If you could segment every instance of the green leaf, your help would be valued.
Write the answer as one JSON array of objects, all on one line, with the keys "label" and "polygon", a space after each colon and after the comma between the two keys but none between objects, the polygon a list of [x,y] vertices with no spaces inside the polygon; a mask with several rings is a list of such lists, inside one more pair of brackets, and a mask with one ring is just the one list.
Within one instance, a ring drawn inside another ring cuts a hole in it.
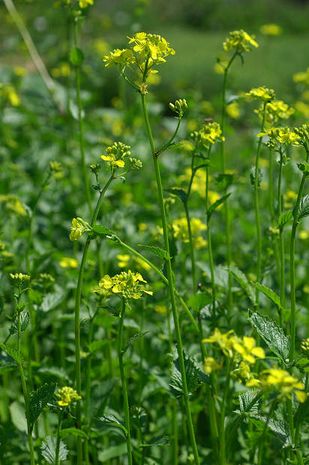
[{"label": "green leaf", "polygon": [[68,436],[70,437],[74,436],[75,437],[82,437],[80,438],[86,439],[88,438],[87,434],[83,431],[79,429],[72,427],[70,428],[65,428],[61,430],[60,435],[60,436],[64,438]]},{"label": "green leaf", "polygon": [[276,355],[281,358],[284,363],[288,362],[290,347],[290,343],[289,339],[285,334],[281,328],[272,320],[265,316],[263,316],[257,313],[253,313],[250,317],[249,320],[258,333],[262,338],[265,342],[270,350]]},{"label": "green leaf", "polygon": [[199,311],[212,302],[212,298],[210,294],[206,293],[197,293],[192,295],[191,295],[188,300],[188,304],[190,308],[191,307],[193,311],[197,312]]},{"label": "green leaf", "polygon": [[259,412],[261,405],[261,394],[256,391],[251,390],[239,395],[239,399],[240,407],[239,413],[244,414],[249,413],[249,412],[257,414]]},{"label": "green leaf", "polygon": [[176,196],[184,203],[186,203],[188,199],[187,193],[182,189],[180,188],[169,188],[171,189],[166,189],[166,192],[168,192]]},{"label": "green leaf", "polygon": [[256,303],[256,299],[254,287],[251,285],[246,276],[240,269],[235,266],[230,266],[229,271],[233,276],[244,291],[247,295],[249,299],[253,304],[254,306]]},{"label": "green leaf", "polygon": [[70,63],[75,66],[79,66],[83,63],[84,59],[84,55],[81,49],[75,47],[70,50],[69,57]]},{"label": "green leaf", "polygon": [[210,206],[207,211],[207,215],[208,221],[209,221],[212,215],[217,208],[221,205],[230,197],[231,193],[227,193],[229,194],[226,194],[220,198],[211,205]]},{"label": "green leaf", "polygon": [[64,300],[65,294],[64,290],[59,286],[55,286],[55,292],[51,293],[45,295],[41,304],[39,307],[43,312],[48,312],[54,309]]},{"label": "green leaf", "polygon": [[100,452],[99,453],[98,455],[100,463],[106,462],[107,461],[127,454],[127,446],[126,442],[118,445],[103,449],[105,450]]},{"label": "green leaf", "polygon": [[309,194],[306,194],[301,200],[298,208],[297,215],[297,219],[298,221],[305,217],[309,215]]},{"label": "green leaf", "polygon": [[35,391],[32,392],[29,397],[29,417],[28,419],[30,431],[32,431],[35,423],[39,417],[42,411],[47,404],[47,403],[52,401],[56,386],[56,384],[52,383],[48,384],[46,383],[40,387]]},{"label": "green leaf", "polygon": [[5,345],[7,344],[1,343],[0,346],[1,349],[10,357],[16,362],[18,363],[18,364],[22,362],[22,359],[18,352],[15,348]]},{"label": "green leaf", "polygon": [[251,415],[252,417],[261,421],[266,425],[267,424],[268,429],[272,431],[282,442],[285,447],[292,444],[292,440],[289,433],[289,427],[283,419],[279,419],[269,418],[267,416],[257,415],[253,414],[255,415]]},{"label": "green leaf", "polygon": [[112,230],[101,225],[97,225],[97,224],[92,227],[92,231],[97,235],[104,237],[111,236],[115,236],[114,232]]},{"label": "green leaf", "polygon": [[161,248],[160,247],[143,244],[139,244],[137,245],[143,249],[149,250],[151,253],[165,260],[168,260],[169,257],[167,251]]},{"label": "green leaf", "polygon": [[260,292],[261,292],[268,298],[279,308],[282,310],[284,310],[284,308],[281,304],[279,295],[277,294],[271,289],[264,285],[257,282],[256,281],[255,286]]},{"label": "green leaf", "polygon": [[[23,311],[20,315],[20,331],[23,332],[25,331],[28,326],[29,322],[30,319],[29,314],[27,311]],[[17,317],[14,322],[12,324],[9,330],[11,335],[16,334],[17,334],[18,330],[18,326]]]},{"label": "green leaf", "polygon": [[110,413],[99,418],[100,423],[106,427],[106,428],[116,430],[119,435],[123,437],[127,437],[127,430],[123,423],[121,421],[116,415],[116,412],[110,411]]},{"label": "green leaf", "polygon": [[289,211],[282,213],[279,218],[278,223],[278,228],[282,229],[286,224],[292,220],[293,216],[293,212],[289,210]]},{"label": "green leaf", "polygon": [[[195,361],[189,356],[184,354],[185,367],[187,382],[187,386],[190,395],[203,383],[209,384],[209,376],[204,373],[201,368],[199,368]],[[174,371],[169,385],[171,391],[177,398],[183,396],[183,386],[181,373],[179,367],[179,359],[174,360]]]},{"label": "green leaf", "polygon": [[14,425],[18,430],[23,432],[27,432],[27,421],[26,419],[24,406],[22,406],[19,402],[15,401],[9,406],[9,407],[11,418]]},{"label": "green leaf", "polygon": [[[41,450],[42,455],[47,462],[52,465],[54,465],[56,460],[56,441],[57,443],[56,437],[47,436],[45,441],[42,443]],[[58,461],[59,465],[61,462],[66,460],[68,455],[68,451],[66,445],[61,441],[60,440],[59,452]]]}]

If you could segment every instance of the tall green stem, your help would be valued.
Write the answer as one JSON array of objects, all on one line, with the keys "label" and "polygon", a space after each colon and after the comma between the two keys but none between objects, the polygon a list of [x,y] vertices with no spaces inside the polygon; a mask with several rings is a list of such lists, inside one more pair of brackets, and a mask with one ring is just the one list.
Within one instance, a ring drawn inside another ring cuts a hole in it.
[{"label": "tall green stem", "polygon": [[[286,300],[285,297],[285,263],[284,240],[284,232],[283,227],[279,227],[279,247],[280,267],[280,271],[279,275],[280,281],[280,302],[282,307],[285,307]],[[283,154],[281,149],[280,152],[279,168],[278,185],[277,201],[278,209],[278,221],[282,213],[283,208],[282,195],[282,178],[283,158]],[[281,327],[282,325],[282,310],[279,310],[279,321]]]},{"label": "tall green stem", "polygon": [[178,311],[176,303],[174,288],[174,280],[170,252],[168,229],[168,227],[164,202],[163,192],[159,162],[156,152],[148,114],[146,106],[145,95],[141,93],[142,108],[151,150],[154,165],[161,216],[165,248],[167,253],[166,265],[167,277],[169,284],[169,291],[173,318],[174,322],[177,345],[177,351],[179,360],[179,364],[182,380],[184,401],[187,418],[190,440],[193,452],[195,465],[199,465],[200,461],[196,441],[190,405],[185,365],[181,332]]},{"label": "tall green stem", "polygon": [[206,170],[206,179],[205,206],[207,222],[207,233],[208,249],[209,263],[211,279],[212,294],[212,298],[213,316],[215,316],[216,310],[215,305],[216,307],[216,289],[215,278],[214,263],[212,245],[212,243],[210,221],[208,217],[209,190],[209,166],[207,163]]},{"label": "tall green stem", "polygon": [[[228,72],[234,60],[239,53],[235,52],[230,59],[224,71],[223,82],[222,94],[221,111],[221,124],[222,134],[225,138],[226,109],[226,96],[227,84]],[[228,207],[228,201],[226,200],[224,204],[224,212],[226,235],[225,233],[226,241],[226,257],[228,269],[231,265],[232,261],[232,249],[231,226],[230,210]],[[228,275],[228,293],[227,297],[228,309],[230,310],[232,306],[232,277],[230,272]],[[220,167],[222,174],[225,174],[225,143],[222,141],[221,146],[220,155]]]},{"label": "tall green stem", "polygon": [[[79,143],[81,162],[81,167],[82,175],[84,182],[84,186],[86,198],[90,214],[92,212],[91,199],[89,179],[88,170],[87,171],[85,152],[84,134],[83,117],[83,112],[81,96],[81,67],[78,63],[75,68],[75,75],[76,95],[78,114],[79,139]],[[78,26],[77,19],[74,19],[74,35],[73,33],[74,41],[74,47],[78,49]]]},{"label": "tall green stem", "polygon": [[196,278],[196,272],[195,257],[193,239],[192,234],[192,230],[190,218],[190,215],[187,201],[183,202],[185,212],[188,231],[189,242],[190,254],[191,265],[192,279],[192,289],[194,293],[196,290],[197,283]]},{"label": "tall green stem", "polygon": [[219,448],[219,465],[226,465],[226,441],[225,420],[225,416],[228,398],[229,393],[230,389],[230,384],[231,370],[232,362],[230,358],[228,358],[227,367],[227,374],[225,382],[224,392],[221,406],[220,419],[220,430],[219,443],[220,441]]},{"label": "tall green stem", "polygon": [[[254,192],[255,214],[256,229],[257,245],[257,258],[256,279],[259,284],[261,282],[262,274],[262,237],[261,228],[259,188],[260,190],[259,167],[259,162],[262,143],[262,138],[260,137],[258,142],[255,162],[254,181]],[[261,128],[260,132],[263,132],[265,124],[266,112],[266,103],[264,103],[262,121]],[[259,292],[256,288],[256,305],[259,306]]]},{"label": "tall green stem", "polygon": [[62,422],[62,418],[63,414],[62,409],[59,414],[57,429],[56,437],[56,441],[55,460],[55,465],[60,465],[59,459],[60,445],[60,435]]},{"label": "tall green stem", "polygon": [[130,413],[129,409],[128,388],[127,381],[123,359],[124,355],[123,346],[123,329],[125,310],[125,301],[123,298],[121,308],[119,319],[118,336],[117,345],[119,365],[121,382],[122,386],[123,402],[125,422],[125,426],[127,431],[126,436],[127,447],[128,461],[128,465],[133,465],[133,461],[131,440],[131,436]]},{"label": "tall green stem", "polygon": [[[291,337],[290,356],[290,360],[293,361],[294,360],[296,340],[296,294],[295,271],[295,251],[296,233],[299,220],[298,219],[298,212],[300,203],[302,196],[307,174],[303,173],[300,184],[297,197],[296,203],[293,212],[293,220],[290,243],[290,275],[291,297],[291,307],[290,330]],[[309,150],[306,149],[307,154],[306,157],[306,162],[308,162],[309,156]]]},{"label": "tall green stem", "polygon": [[[77,392],[81,394],[81,363],[80,354],[81,350],[80,337],[80,312],[82,289],[85,265],[87,260],[88,250],[90,245],[91,239],[88,237],[85,243],[82,255],[81,263],[79,268],[78,279],[75,297],[75,308],[74,312],[75,316],[75,383]],[[104,187],[101,191],[91,221],[91,226],[93,226],[97,218],[102,205],[104,196],[110,184],[114,178],[114,174],[113,171]],[[82,465],[82,442],[79,436],[77,439],[77,465]],[[77,402],[76,417],[77,428],[81,428],[81,407],[80,402]]]}]

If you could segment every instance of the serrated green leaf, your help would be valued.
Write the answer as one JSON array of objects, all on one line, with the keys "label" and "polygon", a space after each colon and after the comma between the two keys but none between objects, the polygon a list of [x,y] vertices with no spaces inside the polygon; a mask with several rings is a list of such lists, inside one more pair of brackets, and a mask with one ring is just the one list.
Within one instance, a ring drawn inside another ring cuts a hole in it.
[{"label": "serrated green leaf", "polygon": [[69,55],[70,63],[75,66],[79,66],[83,63],[84,59],[84,55],[81,49],[75,47],[71,49]]},{"label": "serrated green leaf", "polygon": [[283,419],[281,420],[276,419],[267,417],[262,415],[257,415],[253,414],[255,415],[250,415],[254,418],[261,421],[266,425],[267,424],[268,429],[272,431],[282,442],[284,446],[291,445],[293,441],[292,440],[289,433],[289,427]]},{"label": "serrated green leaf", "polygon": [[[23,332],[27,329],[29,322],[30,319],[29,314],[27,311],[23,311],[20,315],[20,331]],[[18,326],[17,317],[16,319],[12,324],[9,330],[11,335],[16,334],[17,334],[18,330]]]},{"label": "serrated green leaf", "polygon": [[100,423],[106,427],[107,428],[115,430],[123,437],[127,437],[127,430],[121,420],[117,417],[115,413],[111,412],[99,418]]},{"label": "serrated green leaf", "polygon": [[55,292],[51,293],[45,295],[41,304],[38,308],[44,312],[48,312],[56,308],[64,300],[65,294],[64,290],[59,286],[55,286]]},{"label": "serrated green leaf", "polygon": [[289,211],[282,213],[279,218],[278,223],[278,228],[282,228],[288,223],[292,220],[293,216],[293,212],[289,210]]},{"label": "serrated green leaf", "polygon": [[261,394],[255,391],[250,390],[240,395],[239,396],[240,410],[238,412],[242,414],[251,412],[256,414],[258,413],[261,406]]},{"label": "serrated green leaf", "polygon": [[183,189],[179,188],[169,188],[171,189],[166,189],[166,192],[168,192],[176,196],[184,203],[186,203],[188,199],[187,194]]},{"label": "serrated green leaf", "polygon": [[30,431],[32,431],[35,423],[39,417],[42,411],[47,404],[47,403],[52,401],[56,386],[56,384],[52,383],[48,384],[46,383],[40,387],[35,391],[32,392],[29,397],[29,417],[28,419]]},{"label": "serrated green leaf", "polygon": [[147,250],[153,254],[165,260],[168,260],[169,257],[167,251],[161,248],[160,247],[143,244],[138,244],[138,246],[142,248]]},{"label": "serrated green leaf", "polygon": [[[56,437],[47,436],[45,441],[42,443],[41,450],[42,455],[47,462],[48,463],[52,465],[54,465],[56,460],[56,444],[57,442]],[[58,461],[59,465],[61,462],[66,460],[68,455],[68,450],[65,444],[61,441],[60,440],[59,450]]]},{"label": "serrated green leaf", "polygon": [[260,292],[261,292],[268,298],[279,308],[282,310],[284,310],[284,308],[281,304],[280,300],[280,296],[273,291],[273,290],[266,286],[257,282],[256,281],[255,286]]},{"label": "serrated green leaf", "polygon": [[258,333],[262,338],[265,342],[270,350],[281,359],[286,364],[289,357],[290,343],[289,339],[280,327],[272,320],[265,316],[263,316],[257,313],[253,313],[249,318],[249,320]]},{"label": "serrated green leaf", "polygon": [[256,299],[254,287],[251,285],[246,276],[240,269],[235,266],[230,266],[229,271],[233,276],[244,291],[247,295],[249,299],[253,304],[254,306],[256,303]]},{"label": "serrated green leaf", "polygon": [[309,216],[309,194],[307,194],[301,199],[297,213],[297,219],[298,221],[305,217]]},{"label": "serrated green leaf", "polygon": [[[184,355],[185,367],[187,382],[187,386],[190,395],[203,383],[209,384],[209,376],[205,374],[192,358],[187,355]],[[177,398],[183,396],[183,386],[181,373],[179,367],[179,359],[174,360],[174,369],[172,377],[169,385],[171,391]]]},{"label": "serrated green leaf", "polygon": [[227,193],[229,194],[226,194],[220,198],[211,205],[210,206],[207,211],[207,215],[208,221],[209,221],[212,215],[217,208],[221,205],[230,197],[231,193]]}]

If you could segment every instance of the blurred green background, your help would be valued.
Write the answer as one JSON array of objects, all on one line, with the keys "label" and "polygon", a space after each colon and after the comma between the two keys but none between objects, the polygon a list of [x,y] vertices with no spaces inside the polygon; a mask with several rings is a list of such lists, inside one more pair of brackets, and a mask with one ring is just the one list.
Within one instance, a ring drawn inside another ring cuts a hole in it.
[{"label": "blurred green background", "polygon": [[[105,105],[109,105],[111,100],[119,91],[115,72],[104,69],[101,58],[110,48],[125,46],[128,35],[140,30],[159,33],[165,36],[176,50],[176,55],[162,69],[162,78],[157,89],[158,98],[164,102],[193,90],[200,93],[205,100],[210,100],[219,92],[221,81],[213,70],[216,60],[222,51],[222,43],[228,31],[242,28],[255,35],[260,43],[259,49],[246,57],[245,64],[233,68],[230,84],[231,91],[246,90],[251,87],[263,84],[274,88],[280,97],[287,98],[293,94],[292,74],[306,69],[308,65],[309,27],[309,2],[302,0],[126,0],[95,0],[95,6],[89,10],[89,18],[85,22],[82,35],[82,45],[87,57],[84,72],[84,86],[96,91],[97,98]],[[16,5],[32,35],[37,46],[51,72],[56,68],[56,79],[58,62],[65,63],[68,59],[68,23],[60,2],[20,0],[16,1]],[[14,25],[9,17],[2,2],[0,8],[2,23],[0,30],[0,47],[1,69],[9,64],[20,64],[28,66],[31,70],[32,65]],[[282,34],[272,37],[262,35],[260,31],[261,25],[276,22],[282,29]]]}]

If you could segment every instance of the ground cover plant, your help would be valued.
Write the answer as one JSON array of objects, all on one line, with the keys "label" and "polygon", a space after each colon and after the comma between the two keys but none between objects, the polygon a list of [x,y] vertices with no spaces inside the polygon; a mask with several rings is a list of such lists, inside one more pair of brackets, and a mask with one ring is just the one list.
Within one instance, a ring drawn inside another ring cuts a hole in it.
[{"label": "ground cover plant", "polygon": [[[50,72],[13,0],[4,0],[5,8],[22,39],[31,66],[9,66],[1,71],[0,96],[1,114],[0,231],[1,300],[0,359],[0,462],[6,465],[37,464],[219,465],[308,464],[309,369],[308,304],[309,129],[308,116],[309,73],[305,66],[291,77],[291,99],[286,101],[261,81],[259,86],[230,91],[233,76],[260,47],[260,39],[240,28],[227,33],[215,63],[219,91],[208,101],[193,88],[164,104],[158,97],[162,69],[181,54],[165,36],[140,30],[124,35],[122,49],[101,42],[95,45],[100,54],[93,71],[83,48],[83,30],[90,21],[94,0],[64,0],[55,6],[65,18],[68,31],[63,56]],[[96,83],[101,78],[116,91],[108,108],[101,106]],[[282,32],[277,24],[263,24],[262,33],[270,39]]]}]

